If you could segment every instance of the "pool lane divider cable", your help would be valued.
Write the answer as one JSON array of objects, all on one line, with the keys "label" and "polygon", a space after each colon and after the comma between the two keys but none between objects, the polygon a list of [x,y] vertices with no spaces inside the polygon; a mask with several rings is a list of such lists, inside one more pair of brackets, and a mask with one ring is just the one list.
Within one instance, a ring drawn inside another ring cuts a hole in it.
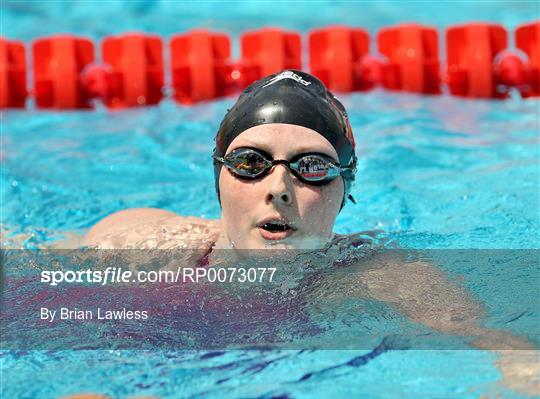
[{"label": "pool lane divider cable", "polygon": [[370,352],[357,356],[346,362],[325,368],[319,371],[306,373],[295,382],[302,382],[329,372],[333,370],[351,367],[355,368],[363,366],[384,353],[393,350],[407,350],[411,348],[406,337],[402,337],[395,335],[390,335],[383,338],[382,342]]},{"label": "pool lane divider cable", "polygon": [[[27,88],[27,49],[23,42],[0,38],[0,108],[24,108],[31,96],[37,109],[92,109],[98,99],[109,109],[155,105],[169,94],[178,104],[189,105],[238,93],[254,81],[273,73],[287,69],[302,69],[302,38],[300,33],[276,28],[265,28],[260,30],[243,33],[240,38],[241,57],[238,61],[231,58],[231,38],[226,34],[199,29],[172,36],[168,42],[168,68],[171,84],[165,85],[164,43],[159,36],[142,33],[132,33],[105,37],[101,42],[100,60],[96,60],[94,43],[89,39],[72,35],[56,35],[34,40],[31,47],[33,89]],[[355,27],[332,26],[311,30],[306,37],[309,71],[322,80],[329,89],[337,93],[363,92],[379,87],[389,90],[434,95],[447,91],[452,95],[470,98],[507,98],[512,90],[517,90],[523,98],[540,96],[540,20],[517,27],[513,36],[513,48],[509,49],[508,31],[501,25],[490,23],[470,23],[447,28],[445,32],[446,62],[442,65],[439,56],[439,35],[435,28],[418,24],[404,24],[382,28],[376,35],[377,55],[370,54],[370,37],[367,31]]]}]

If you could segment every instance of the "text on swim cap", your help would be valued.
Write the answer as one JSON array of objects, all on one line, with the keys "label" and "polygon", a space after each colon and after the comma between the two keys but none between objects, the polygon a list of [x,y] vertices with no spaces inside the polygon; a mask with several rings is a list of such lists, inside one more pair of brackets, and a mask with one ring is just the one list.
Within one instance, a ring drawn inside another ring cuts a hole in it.
[{"label": "text on swim cap", "polygon": [[295,73],[291,71],[284,71],[270,80],[268,83],[261,87],[266,87],[278,81],[285,79],[292,79],[300,83],[305,86],[307,86],[311,84],[312,83],[303,79],[302,78],[302,77]]}]

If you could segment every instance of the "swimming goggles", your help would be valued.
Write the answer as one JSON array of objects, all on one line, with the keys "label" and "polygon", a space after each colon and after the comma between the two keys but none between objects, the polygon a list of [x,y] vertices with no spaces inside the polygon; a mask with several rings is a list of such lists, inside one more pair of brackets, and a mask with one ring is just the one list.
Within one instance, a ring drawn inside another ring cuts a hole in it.
[{"label": "swimming goggles", "polygon": [[304,153],[294,156],[290,161],[282,160],[273,160],[271,156],[265,152],[258,149],[246,147],[242,147],[234,150],[223,157],[213,156],[215,162],[221,163],[238,178],[251,180],[260,178],[268,174],[274,166],[281,164],[286,166],[296,178],[305,183],[313,185],[324,185],[339,176],[349,175],[354,172],[354,167],[343,167],[327,155],[319,153]]}]

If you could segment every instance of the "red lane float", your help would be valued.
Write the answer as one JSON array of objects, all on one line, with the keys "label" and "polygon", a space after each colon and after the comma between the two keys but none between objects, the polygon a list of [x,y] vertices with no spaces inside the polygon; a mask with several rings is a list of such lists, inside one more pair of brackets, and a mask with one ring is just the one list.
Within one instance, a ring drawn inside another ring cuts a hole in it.
[{"label": "red lane float", "polygon": [[508,93],[496,89],[498,84],[494,70],[494,58],[507,47],[507,32],[501,25],[477,23],[449,28],[446,33],[447,45],[447,81],[451,94],[461,96],[477,98],[504,98]]},{"label": "red lane float", "polygon": [[301,69],[302,65],[301,54],[301,37],[299,33],[293,32],[289,32],[275,28],[266,28],[256,31],[244,33],[241,37],[241,47],[242,57],[239,64],[241,67],[239,73],[243,72],[245,76],[241,83],[244,87],[259,79],[276,72],[286,69]]},{"label": "red lane float", "polygon": [[[512,89],[518,89],[523,97],[540,97],[540,20],[517,27],[515,34],[515,44],[520,54],[507,50],[508,39],[506,30],[498,24],[477,23],[451,27],[446,32],[447,69],[445,76],[440,73],[437,30],[417,24],[406,24],[382,29],[377,35],[377,47],[384,60],[369,55],[369,36],[363,29],[333,26],[309,32],[309,69],[333,91],[346,92],[368,90],[380,84],[386,89],[428,94],[440,93],[441,80],[447,84],[452,95],[474,98],[506,98]],[[92,108],[92,99],[99,98],[110,108],[158,104],[164,96],[163,44],[159,37],[142,34],[127,34],[105,38],[102,43],[102,61],[94,63],[94,46],[90,40],[70,35],[53,36],[36,40],[32,46],[35,102],[37,107],[63,109]],[[226,35],[203,30],[197,30],[173,37],[170,42],[170,56],[173,98],[179,103],[190,104],[233,94],[258,79],[284,69],[302,69],[302,41],[299,33],[272,28],[244,33],[241,37],[241,60],[231,60],[231,39]],[[25,49],[22,43],[0,38],[0,108],[24,107],[27,94]]]},{"label": "red lane float", "polygon": [[26,84],[26,63],[25,48],[23,42],[8,41],[0,37],[0,108],[6,108],[10,107],[17,108],[24,108],[27,93]]},{"label": "red lane float", "polygon": [[438,55],[438,37],[437,32],[434,28],[426,27],[416,24],[407,24],[383,29],[379,33],[377,39],[379,52],[387,57],[388,61],[382,68],[382,86],[388,89],[428,94],[440,94],[440,67]]},{"label": "red lane float", "polygon": [[104,63],[109,66],[107,82],[109,87],[104,96],[103,100],[109,108],[115,108],[158,104],[163,97],[164,76],[163,57],[163,47],[161,39],[156,36],[141,34],[128,34],[120,36],[105,38],[102,43],[102,58]]},{"label": "red lane float", "polygon": [[366,78],[372,68],[377,68],[377,64],[371,58],[367,64],[362,64],[362,59],[369,54],[369,37],[367,32],[361,29],[355,29],[339,26],[313,30],[309,34],[310,71],[325,83],[330,90],[345,92],[368,89],[372,87],[372,83]]},{"label": "red lane float", "polygon": [[520,57],[508,51],[505,51],[500,54],[498,61],[494,64],[494,73],[496,82],[500,85],[506,86],[506,90],[511,87],[517,87],[520,91],[524,90],[528,79],[525,66]]},{"label": "red lane float", "polygon": [[85,67],[94,61],[94,49],[91,40],[68,35],[63,36],[57,36],[36,40],[32,47],[34,66],[33,64],[34,78],[34,95],[37,108],[58,108],[62,109],[85,108],[91,108],[90,97],[83,84],[81,73]]},{"label": "red lane float", "polygon": [[176,101],[183,104],[190,104],[200,101],[213,99],[227,95],[234,91],[235,81],[240,77],[234,73],[230,58],[231,48],[230,41],[227,35],[215,33],[204,30],[195,30],[183,35],[174,36],[170,41],[171,63],[174,92],[173,96]]},{"label": "red lane float", "polygon": [[523,97],[540,96],[540,21],[520,26],[516,31],[516,47],[520,49],[526,53],[528,57],[528,62],[525,66],[527,86],[521,88],[521,93]]}]

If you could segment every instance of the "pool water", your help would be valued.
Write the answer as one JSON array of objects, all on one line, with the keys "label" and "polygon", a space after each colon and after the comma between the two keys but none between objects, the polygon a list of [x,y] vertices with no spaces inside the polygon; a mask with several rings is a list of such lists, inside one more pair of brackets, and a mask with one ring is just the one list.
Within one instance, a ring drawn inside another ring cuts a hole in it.
[{"label": "pool water", "polygon": [[[337,233],[377,230],[392,245],[408,248],[476,250],[485,249],[524,250],[539,249],[540,191],[539,102],[514,97],[507,101],[467,100],[446,95],[431,97],[379,91],[338,95],[348,110],[355,135],[359,160],[357,180],[352,192],[357,204],[348,204],[339,215],[335,229]],[[89,112],[10,111],[1,113],[1,224],[5,244],[37,248],[60,242],[70,233],[81,234],[107,214],[129,207],[156,207],[205,218],[219,218],[210,156],[218,123],[234,101],[232,97],[184,108],[168,100],[155,107],[109,112],[102,108]],[[361,350],[103,351],[0,351],[3,398],[53,398],[77,392],[98,392],[120,398],[132,395],[155,395],[159,397],[292,397],[447,397],[476,398],[480,396],[527,397],[500,385],[495,353],[477,350],[400,350],[399,346],[383,343]],[[460,11],[452,3],[433,4],[412,2],[402,9],[389,2],[360,4],[349,2],[318,2],[321,12],[307,14],[301,7],[309,3],[241,3],[227,8],[221,3],[186,4],[181,12],[174,2],[159,3],[136,1],[121,9],[119,4],[49,2],[42,4],[7,2],[3,5],[3,36],[28,40],[59,30],[83,33],[95,38],[137,28],[165,35],[197,26],[213,27],[238,35],[241,31],[272,24],[303,31],[338,20],[375,31],[381,26],[408,20],[435,24],[440,28],[484,15],[511,28],[530,20],[538,10],[533,2],[512,3],[511,7],[501,2],[482,4],[465,3]],[[537,344],[539,313],[529,298],[538,298],[538,270],[505,275],[456,268],[445,270],[446,274],[466,276],[466,286],[487,309],[487,322],[514,332],[529,331],[529,339]],[[105,21],[122,14],[113,28]],[[70,7],[70,18],[63,17],[65,7]],[[500,280],[509,284],[501,289]]]},{"label": "pool water", "polygon": [[[367,94],[357,93],[339,96],[348,110],[356,137],[359,162],[356,182],[352,192],[357,204],[349,203],[338,216],[335,232],[342,233],[379,229],[392,234],[407,246],[417,248],[450,248],[517,249],[538,248],[538,187],[538,102],[515,99],[504,101],[468,100],[446,96],[431,97],[375,91]],[[13,234],[28,234],[27,247],[61,238],[62,232],[82,231],[116,210],[133,207],[156,207],[205,218],[219,218],[220,210],[214,188],[211,154],[214,147],[214,136],[221,119],[235,98],[229,98],[186,108],[167,101],[154,108],[132,109],[110,113],[103,109],[90,112],[62,112],[10,111],[3,114],[2,159],[3,226]]]}]

